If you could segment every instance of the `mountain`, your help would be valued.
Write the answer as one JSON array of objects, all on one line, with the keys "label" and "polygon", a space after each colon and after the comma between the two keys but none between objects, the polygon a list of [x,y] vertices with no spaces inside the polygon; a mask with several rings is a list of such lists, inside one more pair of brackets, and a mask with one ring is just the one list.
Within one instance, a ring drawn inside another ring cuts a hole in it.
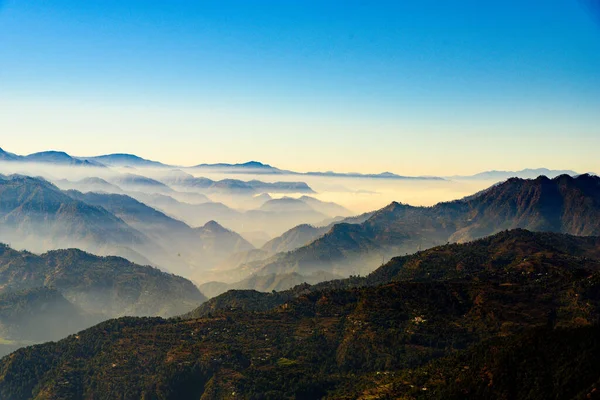
[{"label": "mountain", "polygon": [[[572,268],[579,266],[600,271],[600,237],[581,237],[552,233],[541,233],[519,229],[505,232],[464,244],[450,244],[436,247],[410,255],[395,257],[365,277],[358,276],[310,285],[300,285],[291,289],[272,294],[268,303],[274,307],[292,299],[313,292],[346,289],[369,286],[374,287],[400,281],[424,282],[431,281],[439,282],[443,281],[454,282],[462,280],[483,281],[489,284],[504,284],[508,281],[528,282],[533,278],[539,284],[549,284],[553,275],[559,280],[572,273]],[[213,298],[188,314],[188,318],[198,318],[206,316],[208,312],[214,312],[231,307],[230,301],[239,305],[246,296],[242,290],[239,299],[235,290]],[[253,310],[252,305],[244,305],[245,310]],[[253,297],[268,295],[264,293]],[[560,266],[553,269],[552,265]]]},{"label": "mountain", "polygon": [[0,245],[0,289],[2,293],[45,286],[58,290],[67,299],[85,311],[111,317],[126,315],[153,315],[170,316],[186,311],[206,299],[191,282],[184,278],[163,272],[153,267],[137,265],[119,257],[99,257],[77,249],[57,250],[38,255],[25,251],[19,252],[5,245]]},{"label": "mountain", "polygon": [[164,197],[153,197],[149,195],[136,193],[131,194],[141,200],[158,209],[183,221],[192,226],[203,225],[212,220],[217,220],[224,225],[233,226],[234,229],[239,228],[243,228],[243,224],[240,223],[242,213],[229,207],[222,203],[218,202],[208,202],[193,204],[177,201],[176,199]]},{"label": "mountain", "polygon": [[311,189],[309,185],[304,182],[277,182],[269,183],[256,180],[253,180],[246,182],[251,186],[258,192],[283,193],[315,193],[313,189]]},{"label": "mountain", "polygon": [[341,216],[346,217],[352,215],[352,212],[344,207],[336,203],[332,202],[327,202],[319,200],[313,197],[307,196],[303,196],[298,199],[311,206],[311,207],[317,211],[327,215],[334,216]]},{"label": "mountain", "polygon": [[123,193],[122,189],[116,185],[112,184],[105,180],[101,178],[95,177],[88,177],[75,181],[71,181],[64,179],[53,182],[61,189],[64,190],[77,190],[83,192],[96,192],[119,193]]},{"label": "mountain", "polygon": [[322,282],[342,278],[325,272],[317,272],[309,275],[301,275],[297,273],[258,275],[253,275],[238,282],[231,283],[215,282],[208,282],[198,286],[201,292],[209,298],[215,297],[230,290],[253,290],[261,292],[282,291],[304,284],[316,284]]},{"label": "mountain", "polygon": [[269,253],[273,254],[292,251],[298,248],[305,246],[326,233],[337,223],[347,223],[354,224],[361,223],[370,218],[374,214],[369,212],[355,217],[342,218],[342,219],[322,227],[317,227],[307,224],[301,224],[287,231],[280,236],[268,241],[261,249]]},{"label": "mountain", "polygon": [[202,177],[196,177],[179,169],[175,169],[160,173],[157,177],[159,180],[175,188],[182,189],[205,189],[209,187],[214,184],[214,181],[210,179]]},{"label": "mountain", "polygon": [[169,197],[160,196],[156,194],[147,194],[139,192],[127,192],[132,196],[162,211],[167,214],[183,221],[192,226],[201,226],[212,220],[237,232],[262,232],[261,236],[274,236],[279,235],[292,227],[304,222],[316,223],[324,219],[325,215],[315,211],[306,204],[301,204],[305,211],[291,209],[281,211],[258,209],[243,211],[234,209],[222,203],[211,201],[193,204],[172,199],[179,193],[169,193]]},{"label": "mountain", "polygon": [[31,154],[17,159],[19,161],[50,164],[57,165],[73,166],[96,167],[105,167],[104,165],[98,162],[78,159],[73,157],[62,151],[45,151]]},{"label": "mountain", "polygon": [[113,176],[109,179],[111,183],[115,184],[124,189],[136,191],[142,191],[156,193],[168,193],[174,190],[163,183],[148,177],[134,174],[123,174],[121,175]]},{"label": "mountain", "polygon": [[156,243],[160,243],[172,256],[172,262],[168,265],[170,271],[184,276],[198,278],[206,269],[213,268],[235,252],[251,250],[255,248],[238,234],[224,228],[214,221],[210,221],[200,228],[192,228],[183,222],[173,218],[131,197],[125,195],[98,193],[84,193],[73,191],[68,191],[70,196],[91,205],[102,207],[123,220],[130,226],[144,234]]},{"label": "mountain", "polygon": [[[250,250],[237,252],[232,254],[222,262],[220,264],[217,271],[226,271],[227,274],[241,265],[244,264],[263,260],[271,256],[272,254],[268,252],[261,249],[254,249]],[[237,280],[235,276],[225,275],[217,278],[223,279],[227,276],[226,282],[233,282]],[[204,281],[208,281],[211,279],[207,279]]]},{"label": "mountain", "polygon": [[443,180],[445,178],[425,176],[419,176],[415,177],[398,175],[390,172],[385,172],[377,174],[364,174],[355,172],[349,173],[340,173],[331,171],[323,172],[296,172],[287,170],[283,170],[257,161],[251,161],[246,163],[236,164],[219,163],[215,164],[202,164],[189,168],[224,173],[249,174],[267,174],[290,175],[299,175],[348,178],[394,179],[403,180]]},{"label": "mountain", "polygon": [[217,259],[215,263],[223,260],[232,254],[239,252],[249,251],[255,248],[240,235],[235,232],[225,228],[216,222],[211,220],[201,227],[193,229],[194,233],[199,237],[202,248],[210,257]]},{"label": "mountain", "polygon": [[156,241],[157,243],[161,243],[165,242],[170,245],[177,241],[182,240],[186,235],[190,235],[192,230],[188,225],[138,201],[130,196],[118,194],[98,193],[91,192],[83,193],[72,190],[65,193],[71,197],[91,205],[103,208],[124,221],[130,226]]},{"label": "mountain", "polygon": [[265,274],[295,272],[303,274],[321,270],[341,275],[371,272],[386,256],[409,253],[451,241],[462,242],[479,238],[507,229],[522,228],[539,231],[561,232],[579,235],[600,235],[600,178],[585,174],[574,177],[562,175],[553,179],[539,177],[534,180],[512,178],[476,195],[452,202],[440,203],[432,207],[415,207],[397,203],[393,203],[377,212],[360,225],[337,223],[324,235],[305,246],[288,253],[280,253],[259,263],[250,264],[249,272]]},{"label": "mountain", "polygon": [[514,177],[525,179],[534,179],[541,175],[553,178],[562,175],[566,175],[575,176],[580,175],[576,172],[571,170],[553,170],[545,168],[537,168],[535,169],[525,169],[517,171],[495,171],[497,170],[486,171],[472,175],[466,176],[453,176],[448,178],[451,179],[485,180],[493,180],[502,181]]},{"label": "mountain", "polygon": [[389,172],[385,172],[377,174],[366,174],[354,172],[348,173],[341,173],[330,171],[325,172],[315,172],[297,173],[295,174],[314,176],[332,177],[347,178],[361,178],[380,179],[403,180],[430,180],[441,181],[445,180],[444,178],[431,176],[405,176],[399,175]]},{"label": "mountain", "polygon": [[280,236],[269,241],[261,249],[272,254],[291,251],[308,244],[328,231],[327,227],[322,227],[318,228],[308,224],[301,224],[284,233]]},{"label": "mountain", "polygon": [[20,158],[18,155],[4,151],[1,147],[0,150],[0,161],[14,161]]},{"label": "mountain", "polygon": [[288,197],[284,197],[282,198],[269,200],[264,203],[259,209],[259,210],[275,212],[314,212],[315,210],[309,205],[302,200]]},{"label": "mountain", "polygon": [[250,162],[235,164],[220,163],[214,164],[201,164],[190,168],[198,170],[206,170],[230,173],[238,173],[261,174],[282,174],[287,172],[271,166],[267,164],[265,164],[255,161],[248,161]]},{"label": "mountain", "polygon": [[273,197],[267,193],[262,193],[257,195],[256,195],[248,199],[246,199],[245,204],[247,205],[247,209],[254,209],[259,208],[266,202],[273,199]]},{"label": "mountain", "polygon": [[175,188],[182,190],[189,190],[191,189],[203,191],[207,193],[222,193],[251,196],[261,193],[271,192],[272,193],[315,193],[305,182],[274,182],[272,183],[255,180],[245,181],[237,179],[225,179],[216,181],[203,177],[196,177],[179,169],[159,173],[156,175],[159,180]]},{"label": "mountain", "polygon": [[[445,178],[430,176],[404,176],[389,172],[384,172],[376,174],[366,174],[354,172],[350,173],[341,173],[332,171],[322,172],[317,171],[311,172],[298,172],[280,169],[273,166],[256,161],[232,164],[228,163],[202,164],[190,167],[180,167],[186,169],[194,171],[203,171],[229,174],[274,175],[290,175],[328,177],[404,180],[445,180]],[[0,160],[41,162],[65,165],[98,166],[109,166],[133,168],[150,168],[161,169],[174,168],[174,166],[155,161],[145,159],[132,154],[113,154],[89,157],[64,157],[65,152],[52,151],[37,153],[24,157],[5,152],[0,149]],[[263,191],[282,193],[315,193],[302,182],[276,182],[274,185],[262,182],[264,188],[257,188],[258,192]],[[456,176],[450,178],[469,178]],[[508,174],[506,177],[515,175]]]},{"label": "mountain", "polygon": [[74,249],[52,251],[39,256],[25,251],[20,252],[0,243],[0,354],[5,354],[25,345],[59,339],[104,320],[124,315],[172,316],[191,310],[206,299],[190,281],[149,267],[143,267],[117,257],[99,257]]},{"label": "mountain", "polygon": [[94,162],[98,162],[107,165],[124,167],[122,166],[133,167],[171,167],[162,163],[155,161],[148,160],[132,154],[127,154],[115,153],[117,154],[112,154],[90,157],[79,157],[80,159]]},{"label": "mountain", "polygon": [[352,214],[350,211],[335,203],[331,202],[324,202],[308,196],[303,196],[299,198],[285,197],[274,199],[270,199],[264,202],[258,209],[263,211],[278,212],[316,212],[327,216],[347,216]]},{"label": "mountain", "polygon": [[[428,365],[414,372],[408,381],[406,375],[381,383],[381,389],[393,387],[397,392],[402,387],[427,388],[429,399],[454,399],[463,398],[489,400],[512,399],[598,399],[598,372],[596,360],[600,354],[600,348],[597,340],[600,330],[599,326],[581,326],[555,329],[543,327],[505,338],[496,338],[485,341],[467,352],[441,360],[437,365]],[[523,393],[523,388],[532,389],[529,393]],[[413,398],[417,397],[417,390],[413,389]],[[432,373],[437,374],[435,378],[428,377]],[[441,382],[449,382],[448,386]]]},{"label": "mountain", "polygon": [[421,246],[426,248],[445,243],[450,235],[455,232],[454,225],[448,223],[434,214],[430,215],[429,209],[393,203],[387,207],[375,213],[367,220],[360,224],[336,223],[323,235],[304,246],[287,253],[279,253],[259,263],[251,264],[253,272],[262,274],[296,272],[304,274],[322,270],[335,274],[347,276],[351,274],[368,273],[386,256],[414,252]]},{"label": "mountain", "polygon": [[235,179],[225,179],[213,182],[208,189],[209,193],[214,192],[221,192],[233,194],[238,194],[253,195],[257,193],[257,191],[252,185],[247,182]]},{"label": "mountain", "polygon": [[600,177],[584,174],[574,178],[568,175],[562,175],[552,179],[542,176],[532,180],[512,178],[503,184],[492,187],[475,198],[456,204],[466,206],[467,223],[460,227],[448,240],[455,241],[464,241],[488,235],[505,229],[522,228],[539,231],[563,232],[578,235],[600,235]]},{"label": "mountain", "polygon": [[5,355],[23,346],[50,340],[57,340],[67,336],[71,333],[91,326],[101,321],[97,316],[87,315],[80,309],[64,298],[57,290],[44,287],[40,287],[10,292],[0,292],[0,355]]},{"label": "mountain", "polygon": [[239,194],[254,195],[260,193],[315,193],[305,182],[276,182],[270,183],[257,180],[245,181],[234,179],[224,179],[219,181],[215,181],[206,189],[210,192],[221,192]]},{"label": "mountain", "polygon": [[56,248],[75,247],[99,253],[127,254],[131,256],[138,251],[157,249],[158,245],[150,243],[148,238],[103,208],[94,206],[72,198],[50,183],[40,178],[13,175],[6,177],[0,176],[0,240],[24,248],[28,248],[34,251],[43,251]]},{"label": "mountain", "polygon": [[327,216],[314,210],[309,206],[305,204],[298,207],[294,205],[285,205],[276,203],[262,206],[258,209],[243,211],[242,219],[232,222],[236,225],[229,225],[234,229],[241,230],[245,229],[250,230],[262,230],[272,237],[280,235],[284,232],[297,225],[305,223],[314,224],[323,220]]},{"label": "mountain", "polygon": [[147,193],[136,191],[128,191],[127,194],[132,197],[155,208],[163,210],[173,208],[175,211],[181,208],[180,212],[176,211],[172,213],[169,209],[169,214],[186,214],[185,208],[188,206],[192,207],[197,204],[207,203],[211,203],[211,200],[206,196],[199,193],[187,192],[172,192],[168,195],[159,193]]},{"label": "mountain", "polygon": [[212,215],[216,219],[222,219],[221,213],[227,218],[235,218],[239,213],[222,203],[214,202],[204,194],[192,192],[182,192],[172,191],[167,194],[163,193],[148,193],[141,191],[130,190],[125,193],[137,200],[164,212],[191,225],[202,225],[209,221]]},{"label": "mountain", "polygon": [[[446,245],[400,259],[415,272],[407,277],[355,278],[312,286],[306,284],[284,293],[261,293],[254,291],[230,291],[207,302],[202,318],[190,313],[185,319],[125,318],[108,321],[58,342],[21,349],[0,361],[0,397],[15,400],[38,398],[114,398],[218,399],[236,397],[245,398],[364,399],[368,398],[497,399],[595,398],[600,377],[598,335],[600,331],[600,239],[516,230],[468,244]],[[459,279],[453,274],[464,269],[465,273]]]}]

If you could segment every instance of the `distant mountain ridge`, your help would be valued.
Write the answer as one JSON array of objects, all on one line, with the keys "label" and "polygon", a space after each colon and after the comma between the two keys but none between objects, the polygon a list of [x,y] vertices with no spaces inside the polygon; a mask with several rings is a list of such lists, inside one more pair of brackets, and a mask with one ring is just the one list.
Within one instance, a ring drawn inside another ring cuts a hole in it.
[{"label": "distant mountain ridge", "polygon": [[413,252],[448,242],[464,242],[493,234],[502,230],[518,228],[583,235],[600,235],[600,178],[585,174],[574,177],[562,175],[553,179],[539,177],[534,180],[515,178],[494,186],[478,195],[450,202],[440,203],[432,207],[415,207],[395,202],[373,214],[369,219],[358,225],[340,223],[333,225],[330,231],[307,245],[287,253],[280,253],[268,259],[243,266],[248,271],[264,274],[298,272],[302,274],[322,270],[341,275],[370,272],[384,257]]},{"label": "distant mountain ridge", "polygon": [[202,170],[224,173],[241,174],[250,174],[316,176],[350,178],[364,178],[410,180],[445,180],[445,178],[429,176],[404,176],[388,172],[376,174],[348,173],[340,173],[331,171],[323,172],[299,172],[284,170],[256,161],[232,164],[228,163],[202,164],[188,167],[171,165],[143,158],[133,154],[119,153],[95,156],[79,157],[74,157],[62,152],[53,151],[37,153],[27,156],[21,156],[0,150],[0,160],[7,161],[19,161],[42,162],[64,165],[95,166],[105,166],[143,168],[158,168],[163,169],[176,167],[181,169]]},{"label": "distant mountain ridge", "polygon": [[173,187],[183,189],[198,189],[210,192],[226,192],[246,194],[255,194],[267,192],[282,193],[315,193],[313,189],[304,182],[265,182],[257,180],[244,181],[237,179],[224,179],[216,181],[205,177],[196,177],[179,169],[175,169],[158,175],[158,179],[167,184]]},{"label": "distant mountain ridge", "polygon": [[127,195],[99,193],[83,193],[75,191],[67,191],[69,196],[95,206],[102,207],[123,220],[130,226],[152,239],[156,243],[160,243],[162,247],[177,255],[174,259],[183,263],[167,264],[171,271],[181,275],[198,277],[205,270],[218,264],[235,252],[255,249],[252,245],[235,232],[226,229],[214,221],[209,221],[203,227],[193,228],[179,220],[173,218]]},{"label": "distant mountain ridge", "polygon": [[545,168],[527,168],[519,171],[499,170],[484,171],[473,175],[457,175],[444,177],[440,176],[407,176],[390,172],[374,173],[362,173],[356,172],[344,173],[332,171],[320,171],[300,172],[282,169],[257,161],[250,161],[242,163],[217,163],[209,164],[205,163],[192,166],[177,166],[143,158],[133,154],[121,153],[84,157],[71,156],[61,151],[46,151],[23,156],[8,152],[0,148],[0,161],[19,161],[40,162],[61,165],[86,166],[100,166],[154,168],[160,169],[177,168],[181,170],[187,169],[200,171],[204,170],[223,173],[242,174],[288,175],[351,178],[359,178],[409,180],[434,180],[441,181],[449,179],[480,180],[495,180],[499,181],[514,177],[529,179],[542,175],[552,178],[565,174],[574,176],[579,174],[573,170],[556,170]]},{"label": "distant mountain ridge", "polygon": [[63,166],[97,167],[104,167],[104,164],[90,160],[83,160],[73,157],[62,151],[53,151],[55,150],[34,153],[24,156],[22,156],[7,152],[0,148],[0,161],[22,162],[51,164]]},{"label": "distant mountain ridge", "polygon": [[120,153],[116,153],[112,154],[98,156],[88,157],[79,157],[80,159],[99,162],[103,164],[112,166],[149,167],[173,167],[156,161],[148,160],[132,154]]},{"label": "distant mountain ridge", "polygon": [[370,212],[368,213],[364,213],[358,216],[345,218],[322,227],[318,227],[308,224],[301,224],[287,231],[281,235],[267,242],[261,249],[269,253],[276,253],[289,252],[308,244],[314,240],[330,231],[333,226],[339,223],[349,223],[356,224],[364,222],[374,214]]},{"label": "distant mountain ridge", "polygon": [[247,163],[233,164],[222,163],[212,164],[202,164],[189,168],[211,170],[217,170],[222,172],[235,173],[264,174],[298,175],[319,176],[331,177],[354,178],[398,179],[401,180],[445,180],[441,177],[419,176],[403,176],[389,172],[385,172],[378,174],[364,174],[355,172],[347,173],[340,173],[331,171],[323,172],[298,172],[287,170],[283,170],[270,165],[255,161],[245,162]]},{"label": "distant mountain ridge", "polygon": [[197,169],[218,170],[224,172],[231,172],[244,173],[247,171],[251,171],[252,173],[263,174],[281,174],[288,173],[288,171],[281,170],[273,166],[256,161],[249,161],[249,162],[234,164],[223,163],[209,164],[200,164],[189,168]]},{"label": "distant mountain ridge", "polygon": [[473,175],[459,176],[459,175],[448,177],[450,179],[484,180],[496,180],[500,181],[515,177],[525,179],[534,179],[540,176],[545,176],[552,178],[562,175],[566,175],[575,176],[580,175],[576,172],[571,170],[555,170],[544,168],[536,168],[534,169],[529,168],[517,171],[498,171],[494,170],[481,172]]}]

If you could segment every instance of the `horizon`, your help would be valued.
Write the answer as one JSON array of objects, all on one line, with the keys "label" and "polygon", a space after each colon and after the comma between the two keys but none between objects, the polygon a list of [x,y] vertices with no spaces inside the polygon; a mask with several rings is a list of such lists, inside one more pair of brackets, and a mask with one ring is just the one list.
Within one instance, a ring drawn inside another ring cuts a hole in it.
[{"label": "horizon", "polygon": [[363,175],[371,175],[394,174],[400,176],[424,178],[432,177],[447,178],[476,175],[482,173],[499,173],[522,172],[539,170],[558,171],[570,171],[579,174],[589,174],[598,175],[593,171],[576,171],[570,168],[550,168],[543,166],[534,167],[530,166],[517,169],[493,169],[473,170],[469,173],[462,175],[458,174],[446,175],[439,174],[435,175],[409,175],[396,171],[378,171],[374,172],[352,171],[330,170],[294,170],[283,168],[268,162],[254,159],[225,162],[208,163],[202,162],[187,165],[166,163],[162,160],[149,158],[138,154],[117,152],[83,156],[79,155],[71,154],[63,150],[55,149],[44,150],[37,152],[19,154],[5,149],[4,147],[0,146],[0,151],[2,151],[20,156],[26,156],[34,154],[51,152],[62,153],[77,159],[84,159],[108,156],[129,156],[136,157],[145,161],[156,162],[162,164],[166,167],[181,168],[190,168],[202,166],[207,166],[223,164],[228,165],[238,165],[240,166],[254,163],[261,164],[262,166],[274,168],[286,172],[291,172],[299,174],[316,173],[358,174]]},{"label": "horizon", "polygon": [[120,153],[142,154],[145,158],[178,165],[256,160],[288,170],[375,173],[386,171],[412,176],[466,175],[484,170],[519,170],[536,164],[550,169],[599,170],[594,151],[600,144],[600,104],[597,68],[600,63],[600,30],[589,9],[580,1],[485,3],[466,0],[459,7],[430,0],[413,5],[383,1],[374,7],[362,2],[278,2],[263,0],[249,5],[239,0],[161,3],[104,1],[36,0],[30,2],[0,1],[0,87],[0,131],[7,133],[2,144],[18,155],[58,148],[73,155]]}]

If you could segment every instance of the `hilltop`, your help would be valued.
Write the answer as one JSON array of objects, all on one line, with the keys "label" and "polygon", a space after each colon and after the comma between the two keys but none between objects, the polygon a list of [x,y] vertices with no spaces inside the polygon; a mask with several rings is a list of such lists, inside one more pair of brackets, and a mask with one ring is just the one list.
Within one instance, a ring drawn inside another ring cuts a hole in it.
[{"label": "hilltop", "polygon": [[[551,384],[517,398],[542,399],[553,393],[563,393],[565,398],[576,398],[578,393],[590,393],[600,377],[600,369],[592,361],[598,353],[597,339],[600,305],[600,239],[515,230],[470,243],[443,246],[392,261],[370,276],[309,286],[282,293],[229,292],[210,301],[214,306],[217,301],[238,298],[239,304],[211,308],[204,316],[170,320],[129,318],[108,321],[59,342],[19,350],[0,362],[0,396],[17,400],[43,396],[53,398],[84,398],[93,392],[99,399],[164,397],[173,398],[229,398],[234,391],[244,398],[399,398],[458,398],[469,392],[476,398],[504,398],[515,390],[517,382],[504,377],[511,367],[521,370],[527,367],[514,364],[515,356],[525,354],[532,365],[544,364],[545,369],[528,369],[523,385]],[[551,356],[551,361],[543,362],[544,354]]]}]

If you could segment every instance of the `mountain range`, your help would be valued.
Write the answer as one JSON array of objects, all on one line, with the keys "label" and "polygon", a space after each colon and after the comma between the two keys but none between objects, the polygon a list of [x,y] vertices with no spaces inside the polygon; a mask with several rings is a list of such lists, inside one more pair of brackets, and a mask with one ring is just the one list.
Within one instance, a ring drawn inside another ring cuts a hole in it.
[{"label": "mountain range", "polygon": [[[213,172],[224,174],[279,175],[287,175],[350,178],[358,178],[404,180],[438,180],[471,180],[502,181],[512,177],[531,179],[541,175],[547,176],[551,178],[565,174],[574,176],[579,174],[573,170],[556,170],[545,168],[529,168],[512,171],[501,171],[493,170],[481,172],[473,175],[457,175],[445,177],[431,176],[408,176],[387,172],[373,174],[353,172],[349,173],[343,173],[331,171],[321,172],[300,172],[282,169],[256,161],[232,164],[228,163],[200,164],[189,167],[171,165],[143,158],[133,154],[119,153],[88,157],[75,157],[61,151],[46,151],[23,156],[4,151],[0,147],[0,161],[17,161],[68,166],[99,166],[136,168],[152,170],[156,173],[161,174],[161,170],[176,169],[185,174],[183,170]],[[195,187],[209,187],[200,180],[206,178],[200,178]],[[191,180],[184,184],[191,185]],[[306,189],[300,188],[299,193]]]},{"label": "mountain range", "polygon": [[209,221],[201,227],[193,228],[181,221],[170,217],[159,211],[126,195],[98,193],[83,193],[75,191],[67,191],[68,195],[91,205],[102,207],[124,221],[133,228],[143,233],[155,243],[160,243],[162,247],[171,253],[173,258],[181,259],[184,263],[170,264],[169,270],[185,276],[196,277],[204,270],[221,262],[233,253],[255,249],[252,245],[238,234],[223,227],[214,221]]},{"label": "mountain range", "polygon": [[96,256],[77,249],[56,250],[38,255],[25,251],[17,251],[5,245],[0,245],[0,287],[2,292],[47,287],[60,291],[63,296],[89,312],[103,314],[107,316],[128,315],[154,315],[171,316],[182,312],[187,308],[202,302],[206,299],[188,279],[163,272],[153,267],[134,264],[123,258],[111,256],[107,257]]},{"label": "mountain range", "polygon": [[105,166],[101,163],[88,160],[84,160],[71,156],[64,152],[60,151],[47,151],[34,153],[24,156],[22,156],[7,152],[0,148],[0,160],[4,161],[51,164],[57,165],[70,166],[93,167],[103,167]]},{"label": "mountain range", "polygon": [[[224,228],[209,217],[230,214],[230,219],[222,218],[226,221],[236,222],[238,227],[253,222],[257,227],[271,220],[275,228],[282,231],[295,222],[308,218],[313,221],[324,219],[325,215],[315,211],[303,201],[297,200],[308,209],[302,212],[295,210],[259,210],[248,212],[239,212],[222,205],[214,203],[190,204],[180,202],[166,195],[136,192],[138,197],[152,205],[148,205],[125,194],[89,192],[85,193],[74,190],[62,191],[56,186],[40,178],[13,175],[0,177],[0,240],[18,247],[38,252],[61,248],[77,248],[103,255],[119,255],[138,263],[154,265],[175,273],[201,281],[204,272],[221,264],[234,253],[253,250],[254,246],[234,231]],[[195,228],[161,211],[165,208],[171,214],[185,214],[189,217],[192,211],[205,210],[203,224]],[[91,186],[112,187],[110,183],[100,179],[88,179],[83,182]],[[325,208],[336,207],[329,203],[322,203]],[[313,204],[322,204],[313,199]]]},{"label": "mountain range", "polygon": [[512,230],[470,243],[446,245],[395,259],[368,276],[298,287],[282,293],[230,291],[204,304],[201,308],[179,319],[125,318],[108,321],[57,342],[21,349],[0,361],[0,397],[15,400],[38,398],[71,398],[126,399],[143,398],[212,399],[239,398],[368,399],[404,398],[409,399],[563,399],[596,398],[600,369],[596,360],[600,352],[597,338],[600,331],[600,238]]},{"label": "mountain range", "polygon": [[6,177],[0,176],[0,240],[18,247],[38,252],[61,248],[78,248],[102,255],[119,255],[138,263],[154,265],[185,276],[192,277],[213,266],[230,256],[233,252],[249,250],[255,248],[239,235],[221,227],[217,230],[217,224],[213,222],[200,227],[194,228],[126,195],[88,192],[64,191],[42,179],[14,175]]},{"label": "mountain range", "polygon": [[312,197],[304,196],[298,199],[285,198],[279,199],[273,199],[269,196],[260,196],[244,199],[243,203],[247,206],[258,206],[247,210],[233,208],[221,202],[212,201],[193,203],[178,201],[169,195],[153,194],[138,192],[127,192],[133,197],[165,213],[194,226],[202,225],[209,221],[214,220],[227,227],[237,232],[263,232],[270,237],[279,235],[295,226],[304,223],[316,224],[333,216],[344,216],[351,215],[350,211],[334,203],[324,202]]},{"label": "mountain range", "polygon": [[306,245],[286,253],[279,253],[265,260],[253,262],[241,267],[247,273],[267,274],[297,272],[301,274],[323,271],[339,275],[367,273],[376,268],[386,256],[409,253],[448,242],[464,242],[490,235],[505,229],[524,228],[539,231],[559,232],[580,235],[600,235],[600,177],[585,174],[574,177],[562,175],[552,179],[542,176],[532,180],[513,178],[467,198],[450,202],[440,203],[432,207],[415,207],[395,202],[373,214],[370,218],[359,224],[340,223],[333,225],[327,233]]},{"label": "mountain range", "polygon": [[517,171],[498,171],[496,170],[486,171],[472,175],[464,176],[452,176],[447,178],[450,179],[484,180],[489,180],[502,181],[514,177],[525,179],[534,179],[539,176],[545,176],[552,178],[562,175],[576,176],[578,173],[571,170],[553,170],[545,168],[538,168],[534,169],[525,169]]},{"label": "mountain range", "polygon": [[42,179],[15,175],[11,176],[0,176],[0,240],[34,251],[42,251],[58,248],[72,247],[85,249],[98,253],[123,255],[146,264],[146,260],[139,252],[145,250],[153,253],[161,247],[154,243],[149,247],[149,240],[140,232],[130,227],[120,219],[103,208],[90,205],[72,198],[52,184]]},{"label": "mountain range", "polygon": [[118,257],[100,257],[75,249],[57,250],[38,255],[24,251],[17,251],[0,243],[0,353],[4,354],[24,345],[58,339],[107,319],[125,315],[152,316],[173,316],[190,310],[207,299],[190,281],[148,266],[140,266]]},{"label": "mountain range", "polygon": [[[315,207],[328,212],[343,212],[344,208],[308,197],[269,199],[258,209],[241,212],[216,203],[187,204],[179,202],[164,194],[140,194],[141,200],[150,202],[149,206],[126,195],[71,192],[64,192],[44,180],[16,175],[0,178],[0,240],[35,251],[43,251],[63,247],[76,247],[99,254],[123,256],[135,262],[156,265],[202,282],[218,279],[218,275],[202,275],[208,270],[224,264],[234,253],[251,251],[255,248],[241,236],[209,218],[216,215],[223,224],[237,230],[251,230],[267,225],[277,235],[295,222],[324,220],[327,216],[315,211]],[[245,262],[236,270],[222,269],[222,273],[230,276],[230,283],[243,280],[253,274],[264,275],[297,273],[306,277],[318,272],[339,276],[368,273],[390,256],[412,252],[448,242],[462,242],[486,236],[504,229],[520,228],[585,235],[599,234],[598,217],[599,177],[585,174],[574,177],[564,175],[551,179],[542,176],[532,180],[513,178],[467,198],[430,207],[415,207],[395,202],[371,215],[335,222],[324,228],[301,225],[263,245],[264,252],[246,259],[242,256],[237,258]],[[155,204],[157,196],[171,200],[159,206]],[[192,226],[177,218],[195,218]],[[104,185],[104,181],[93,180],[94,184]]]},{"label": "mountain range", "polygon": [[[245,398],[520,398],[519,385],[539,388],[526,398],[593,396],[600,372],[592,362],[600,350],[594,343],[600,324],[600,178],[590,174],[510,178],[462,199],[422,208],[394,202],[379,210],[354,217],[343,207],[308,196],[279,198],[266,194],[270,189],[303,191],[303,182],[215,181],[157,165],[129,167],[121,160],[120,171],[105,172],[113,167],[85,165],[91,173],[77,179],[49,181],[24,175],[0,176],[0,240],[12,244],[0,246],[0,353],[15,352],[0,361],[0,397],[14,400],[36,398],[153,398],[230,398],[234,392]],[[257,249],[238,233],[265,226],[275,237]],[[247,201],[248,209],[237,209],[213,200],[223,193]],[[551,376],[514,362],[515,355],[525,352],[532,366],[551,365]],[[107,319],[124,316],[136,316],[107,321],[54,343],[15,350],[26,345],[58,339]],[[71,166],[62,154],[43,154],[37,157]],[[204,282],[198,289],[192,282],[166,271]],[[572,340],[587,344],[584,351],[573,344]],[[506,375],[511,369],[527,376]],[[0,153],[5,160],[19,156]]]}]

